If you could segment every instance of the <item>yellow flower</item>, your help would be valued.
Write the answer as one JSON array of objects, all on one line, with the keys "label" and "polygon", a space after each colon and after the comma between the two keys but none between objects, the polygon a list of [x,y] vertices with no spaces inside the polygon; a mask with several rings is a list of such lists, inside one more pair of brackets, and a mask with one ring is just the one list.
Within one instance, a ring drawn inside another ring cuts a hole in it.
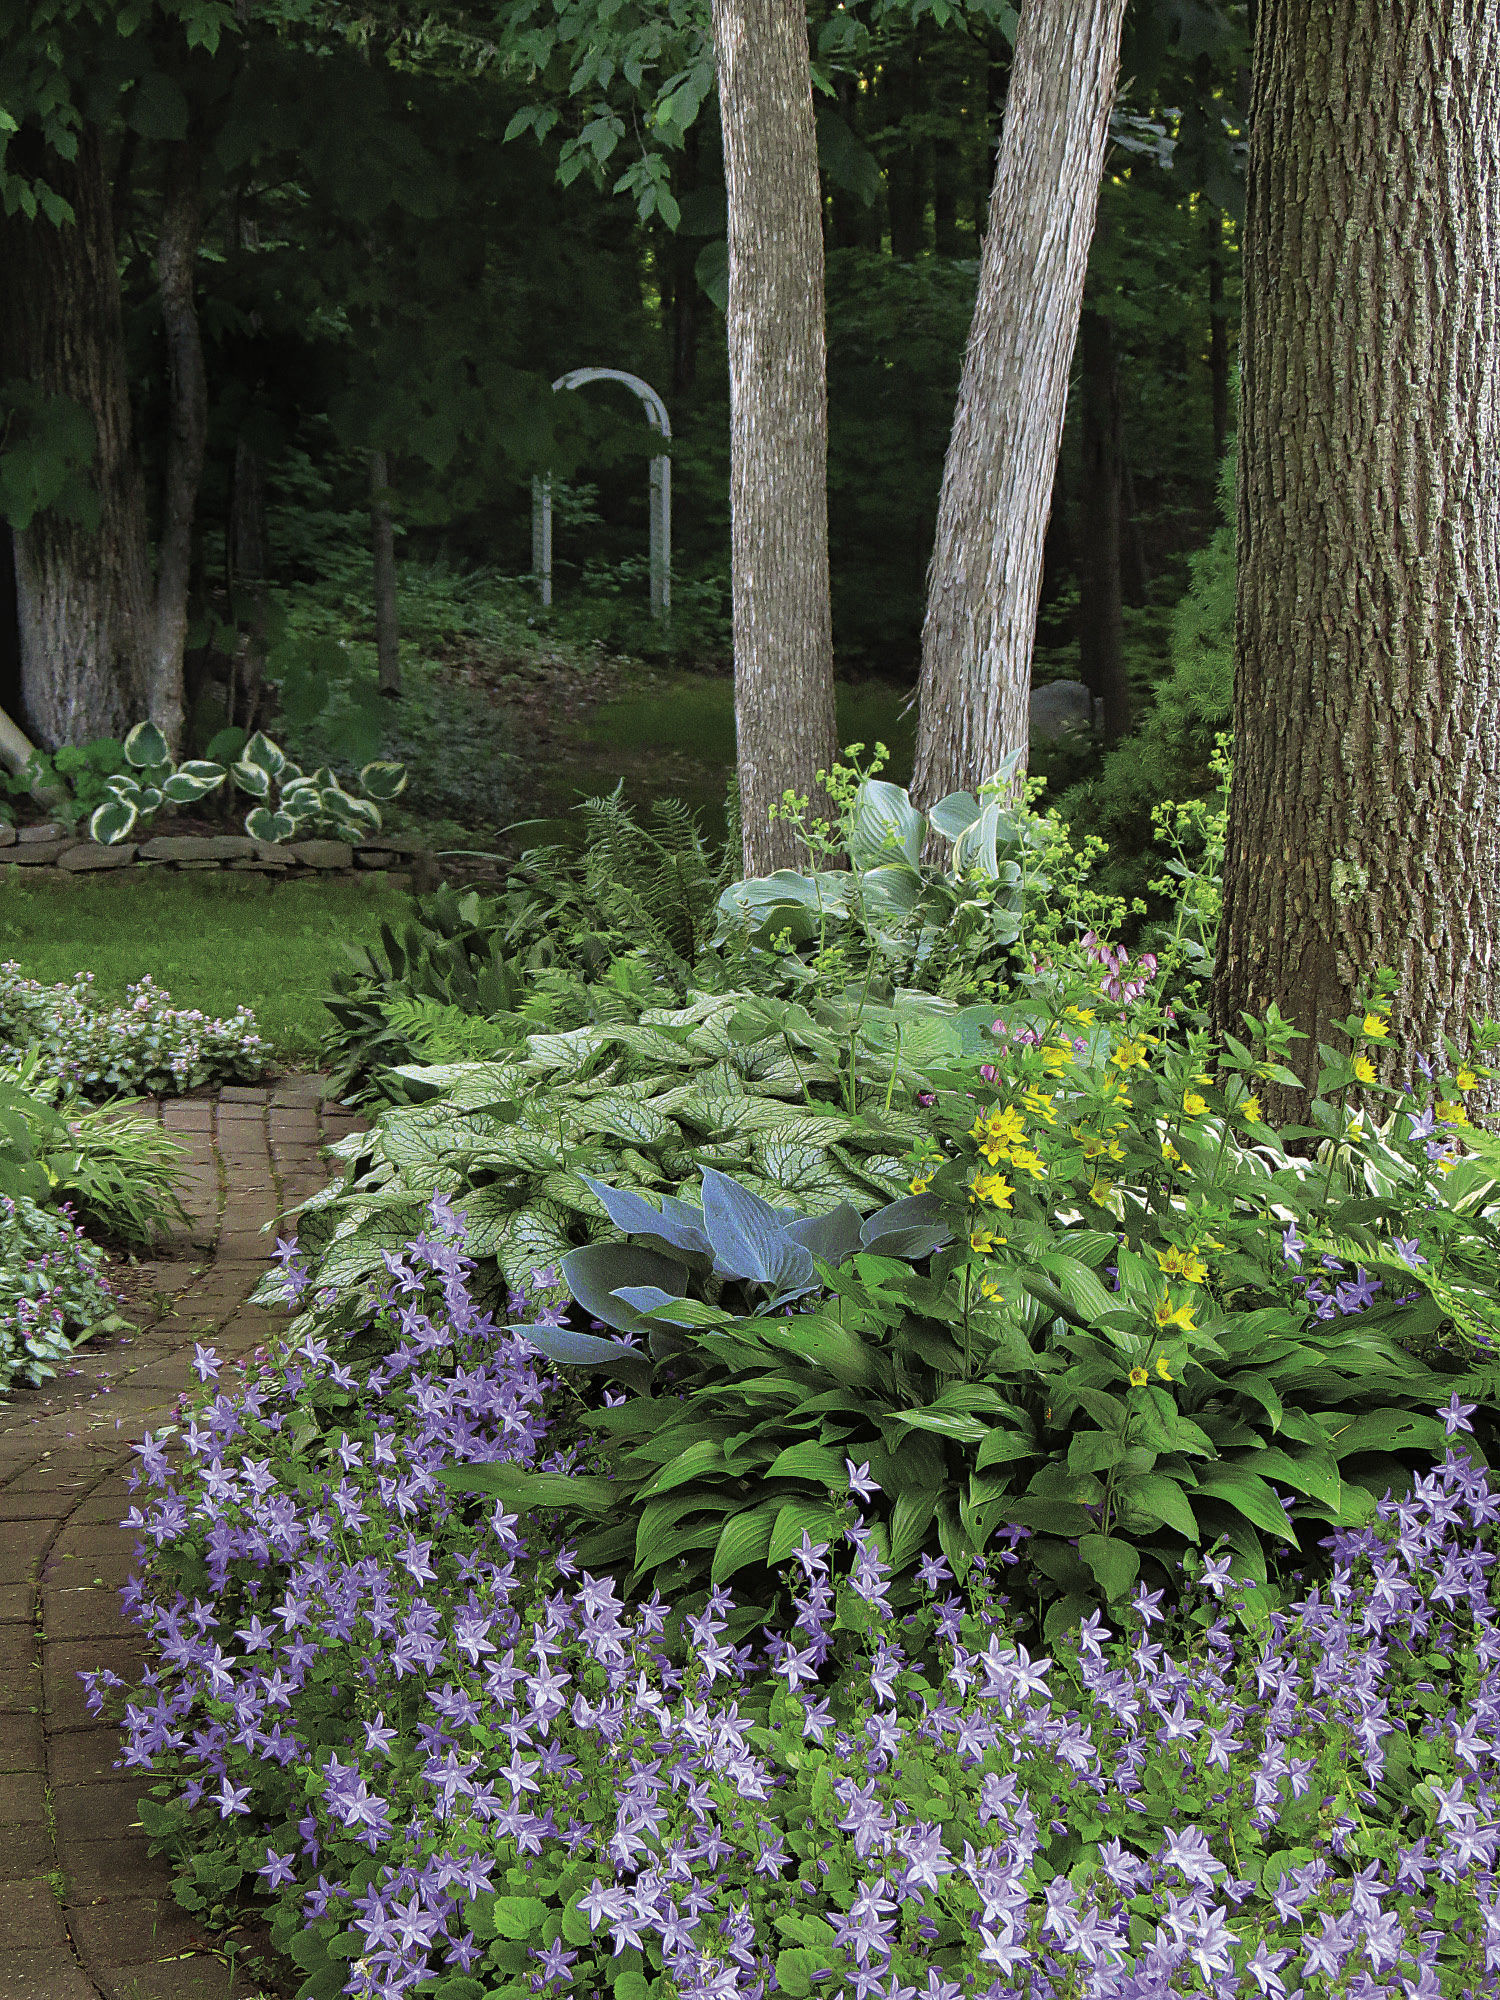
[{"label": "yellow flower", "polygon": [[1459,1071],[1455,1080],[1456,1088],[1461,1092],[1468,1092],[1477,1087],[1478,1080],[1474,1072],[1465,1065]]},{"label": "yellow flower", "polygon": [[1004,1298],[993,1278],[986,1277],[981,1281],[980,1290],[983,1297],[995,1303],[1004,1303]]},{"label": "yellow flower", "polygon": [[1015,1169],[1028,1173],[1034,1180],[1045,1178],[1048,1170],[1046,1164],[1034,1150],[1026,1147],[1017,1147],[1011,1157],[1011,1162]]},{"label": "yellow flower", "polygon": [[1187,1088],[1183,1095],[1183,1110],[1186,1118],[1196,1118],[1203,1115],[1208,1109],[1207,1101],[1197,1092]]},{"label": "yellow flower", "polygon": [[1181,1170],[1186,1171],[1181,1154],[1171,1141],[1163,1137],[1161,1143],[1161,1150],[1164,1157],[1171,1164]]},{"label": "yellow flower", "polygon": [[1367,1012],[1363,1021],[1362,1031],[1365,1036],[1373,1040],[1383,1040],[1389,1036],[1389,1023],[1382,1017],[1372,1012]]},{"label": "yellow flower", "polygon": [[1468,1116],[1464,1106],[1456,1101],[1439,1100],[1436,1108],[1439,1121],[1443,1123],[1462,1126],[1469,1123]]},{"label": "yellow flower", "polygon": [[1146,1061],[1145,1052],[1139,1040],[1127,1039],[1112,1052],[1110,1060],[1113,1065],[1125,1071],[1137,1066],[1145,1067]]},{"label": "yellow flower", "polygon": [[1240,1115],[1246,1123],[1261,1123],[1261,1107],[1258,1097],[1252,1094],[1246,1097],[1239,1107]]},{"label": "yellow flower", "polygon": [[981,1226],[972,1232],[970,1238],[971,1249],[980,1254],[990,1254],[998,1243],[1002,1244],[1007,1240],[1003,1235],[997,1236],[994,1230],[986,1226]]},{"label": "yellow flower", "polygon": [[1014,1188],[998,1173],[980,1174],[971,1185],[971,1200],[1007,1210],[1012,1206]]},{"label": "yellow flower", "polygon": [[1168,1365],[1164,1356],[1157,1356],[1156,1366],[1158,1374],[1165,1382],[1173,1379]]},{"label": "yellow flower", "polygon": [[927,1171],[914,1176],[909,1183],[910,1191],[914,1194],[924,1193],[928,1188],[932,1177],[932,1171]]},{"label": "yellow flower", "polygon": [[1147,1385],[1149,1378],[1145,1368],[1138,1366],[1130,1370],[1129,1381],[1131,1386],[1136,1387]]},{"label": "yellow flower", "polygon": [[1091,1009],[1082,1009],[1071,1004],[1065,1011],[1065,1018],[1070,1019],[1080,1026],[1087,1027],[1092,1025],[1095,1019],[1095,1011]]},{"label": "yellow flower", "polygon": [[1376,1082],[1376,1072],[1369,1058],[1363,1055],[1355,1056],[1353,1066],[1356,1079],[1365,1084],[1372,1084]]},{"label": "yellow flower", "polygon": [[1074,1052],[1070,1044],[1048,1044],[1043,1046],[1041,1053],[1044,1067],[1048,1075],[1055,1076],[1059,1075],[1073,1064],[1075,1059]]},{"label": "yellow flower", "polygon": [[1165,1296],[1156,1303],[1154,1310],[1155,1323],[1160,1327],[1176,1325],[1187,1331],[1196,1330],[1191,1304],[1183,1304],[1174,1307],[1169,1296]]},{"label": "yellow flower", "polygon": [[1359,1119],[1354,1119],[1349,1125],[1346,1132],[1346,1140],[1352,1144],[1360,1144],[1366,1135],[1364,1126]]},{"label": "yellow flower", "polygon": [[1056,1123],[1056,1112],[1052,1109],[1053,1097],[1034,1090],[1029,1090],[1025,1093],[1024,1102],[1027,1110],[1050,1125]]},{"label": "yellow flower", "polygon": [[1090,1198],[1096,1205],[1107,1207],[1113,1191],[1113,1185],[1107,1178],[1097,1177],[1089,1189]]},{"label": "yellow flower", "polygon": [[1155,1252],[1161,1271],[1170,1276],[1178,1276],[1190,1283],[1203,1283],[1208,1275],[1207,1267],[1198,1256],[1195,1245],[1184,1249],[1173,1245],[1165,1252],[1159,1251]]}]

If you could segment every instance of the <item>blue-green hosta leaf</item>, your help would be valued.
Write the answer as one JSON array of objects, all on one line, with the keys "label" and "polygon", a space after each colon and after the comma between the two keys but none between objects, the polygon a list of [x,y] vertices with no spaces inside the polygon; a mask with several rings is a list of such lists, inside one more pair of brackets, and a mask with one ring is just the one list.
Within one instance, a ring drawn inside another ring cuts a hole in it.
[{"label": "blue-green hosta leaf", "polygon": [[928,819],[934,829],[950,841],[956,841],[963,832],[979,818],[981,810],[979,803],[971,793],[955,792],[947,795],[929,810]]},{"label": "blue-green hosta leaf", "polygon": [[959,877],[976,875],[985,880],[994,880],[999,873],[998,842],[1002,815],[994,803],[983,807],[977,816],[956,839],[951,859],[952,872]]},{"label": "blue-green hosta leaf", "polygon": [[881,779],[867,779],[856,789],[849,823],[848,852],[855,869],[865,870],[892,861],[893,855],[902,857],[913,872],[918,868],[927,825],[904,789]]},{"label": "blue-green hosta leaf", "polygon": [[599,1370],[625,1381],[640,1393],[649,1392],[653,1371],[650,1359],[641,1349],[627,1346],[623,1343],[565,1329],[516,1323],[507,1330],[520,1335],[542,1354],[559,1365]]},{"label": "blue-green hosta leaf", "polygon": [[152,767],[169,761],[169,750],[165,738],[156,725],[148,720],[137,724],[129,732],[123,743],[123,752],[129,763],[140,769]]},{"label": "blue-green hosta leaf", "polygon": [[404,790],[409,779],[405,764],[391,761],[374,761],[363,766],[359,773],[359,782],[370,799],[388,803]]},{"label": "blue-green hosta leaf", "polygon": [[257,798],[264,799],[268,797],[272,780],[269,772],[258,763],[243,757],[231,765],[230,774],[239,789]]},{"label": "blue-green hosta leaf", "polygon": [[588,1175],[579,1177],[595,1196],[616,1226],[628,1235],[647,1235],[661,1240],[675,1248],[699,1255],[711,1255],[711,1247],[704,1231],[702,1211],[685,1202],[667,1196],[659,1209],[635,1193],[612,1187],[605,1182]]},{"label": "blue-green hosta leaf", "polygon": [[904,1196],[888,1204],[866,1219],[860,1229],[860,1245],[875,1254],[912,1260],[927,1256],[952,1240],[953,1233],[943,1220],[941,1205],[937,1197],[924,1193]]},{"label": "blue-green hosta leaf", "polygon": [[769,1203],[715,1169],[705,1167],[702,1178],[703,1223],[715,1257],[715,1268],[720,1274],[754,1282],[778,1293],[815,1282],[816,1273],[810,1253],[787,1234],[786,1219]]},{"label": "blue-green hosta leaf", "polygon": [[806,1217],[788,1225],[788,1234],[822,1262],[836,1266],[854,1254],[861,1244],[861,1226],[859,1212],[845,1200],[822,1215]]},{"label": "blue-green hosta leaf", "polygon": [[665,1295],[678,1299],[687,1292],[689,1274],[685,1266],[660,1253],[635,1243],[593,1243],[568,1251],[561,1259],[561,1272],[573,1299],[586,1314],[619,1331],[641,1331],[643,1324],[639,1313],[617,1295],[621,1289],[636,1286],[659,1286]]},{"label": "blue-green hosta leaf", "polygon": [[89,821],[90,838],[100,844],[116,844],[124,840],[136,824],[137,812],[135,804],[119,798],[113,798],[96,807]]}]

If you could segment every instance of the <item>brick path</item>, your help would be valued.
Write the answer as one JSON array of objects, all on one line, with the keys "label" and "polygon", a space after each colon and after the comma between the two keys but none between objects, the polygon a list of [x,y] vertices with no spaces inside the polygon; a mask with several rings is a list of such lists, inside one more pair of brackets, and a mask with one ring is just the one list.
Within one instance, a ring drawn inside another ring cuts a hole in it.
[{"label": "brick path", "polygon": [[278,1987],[264,1933],[246,1927],[226,1941],[207,1936],[173,1900],[165,1862],[151,1857],[135,1814],[146,1774],[118,1771],[119,1731],[87,1712],[77,1669],[108,1667],[133,1680],[145,1659],[144,1643],[122,1615],[116,1594],[132,1568],[134,1536],[118,1526],[133,1500],[123,1481],[132,1442],[172,1417],[177,1397],[189,1386],[192,1343],[208,1339],[225,1362],[250,1354],[285,1317],[244,1304],[267,1262],[274,1239],[259,1232],[333,1177],[319,1150],[362,1122],[355,1113],[320,1101],[322,1077],[293,1074],[259,1089],[232,1088],[153,1104],[159,1123],[191,1147],[190,1177],[181,1194],[194,1228],[162,1244],[163,1257],[143,1269],[158,1297],[132,1334],[107,1337],[78,1349],[73,1372],[0,1406],[0,2000],[251,2000]]}]

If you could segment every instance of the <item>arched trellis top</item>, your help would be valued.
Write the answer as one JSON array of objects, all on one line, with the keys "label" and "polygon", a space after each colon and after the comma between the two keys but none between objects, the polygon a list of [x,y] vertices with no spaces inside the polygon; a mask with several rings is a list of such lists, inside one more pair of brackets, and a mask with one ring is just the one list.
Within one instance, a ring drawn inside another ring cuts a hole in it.
[{"label": "arched trellis top", "polygon": [[[665,621],[670,610],[671,517],[670,458],[662,453],[650,461],[650,578],[652,615]],[[553,390],[572,390],[596,381],[614,381],[625,385],[642,400],[650,425],[666,439],[672,437],[667,410],[659,394],[643,379],[622,370],[586,366],[561,375],[552,385]],[[539,583],[541,603],[551,605],[552,537],[551,477],[543,474],[533,479],[532,568]]]}]

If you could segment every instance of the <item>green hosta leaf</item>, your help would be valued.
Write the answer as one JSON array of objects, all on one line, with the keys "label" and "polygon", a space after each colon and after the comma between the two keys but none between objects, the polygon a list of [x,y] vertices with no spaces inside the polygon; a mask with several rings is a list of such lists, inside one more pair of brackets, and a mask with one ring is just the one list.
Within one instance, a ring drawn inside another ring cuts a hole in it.
[{"label": "green hosta leaf", "polygon": [[387,761],[377,761],[366,764],[359,772],[359,782],[369,798],[383,802],[390,802],[404,790],[408,781],[408,772],[402,763]]},{"label": "green hosta leaf", "polygon": [[1294,1535],[1278,1497],[1267,1481],[1243,1465],[1231,1465],[1220,1462],[1205,1468],[1199,1473],[1197,1492],[1202,1496],[1221,1500],[1234,1507],[1256,1527],[1285,1541],[1294,1541]]},{"label": "green hosta leaf", "polygon": [[764,1563],[767,1559],[777,1511],[776,1502],[766,1502],[749,1512],[737,1514],[726,1523],[719,1537],[711,1567],[711,1582],[720,1583],[752,1563]]},{"label": "green hosta leaf", "polygon": [[1333,1509],[1337,1509],[1342,1505],[1343,1490],[1336,1462],[1329,1453],[1307,1449],[1291,1452],[1273,1446],[1254,1452],[1241,1462],[1263,1477],[1277,1480]]},{"label": "green hosta leaf", "polygon": [[169,762],[169,751],[166,739],[154,723],[145,720],[131,728],[122,746],[126,759],[139,770]]},{"label": "green hosta leaf", "polygon": [[949,1437],[966,1444],[981,1444],[989,1435],[989,1426],[972,1415],[949,1409],[926,1408],[893,1412],[887,1420],[937,1435]]},{"label": "green hosta leaf", "polygon": [[1091,1534],[1079,1538],[1079,1554],[1089,1566],[1107,1600],[1117,1600],[1126,1596],[1138,1579],[1140,1568],[1140,1554],[1132,1544],[1117,1537]]},{"label": "green hosta leaf", "polygon": [[138,817],[135,805],[118,798],[104,802],[95,809],[89,820],[90,838],[100,844],[117,844],[125,839],[134,827]]},{"label": "green hosta leaf", "polygon": [[804,1533],[815,1543],[836,1543],[844,1527],[844,1516],[841,1509],[828,1503],[795,1497],[783,1502],[778,1509],[767,1555],[768,1562],[775,1564],[782,1562],[801,1546]]},{"label": "green hosta leaf", "polygon": [[919,1555],[935,1520],[937,1495],[931,1491],[900,1494],[895,1503],[891,1517],[891,1563],[899,1572]]},{"label": "green hosta leaf", "polygon": [[1387,1409],[1350,1418],[1328,1416],[1320,1419],[1328,1434],[1329,1447],[1339,1461],[1362,1452],[1395,1452],[1412,1449],[1441,1453],[1446,1432],[1439,1418],[1399,1409]]},{"label": "green hosta leaf", "polygon": [[1188,1497],[1179,1482],[1161,1473],[1127,1473],[1119,1476],[1116,1486],[1117,1498],[1124,1504],[1149,1518],[1167,1525],[1195,1544],[1200,1539],[1197,1521]]},{"label": "green hosta leaf", "polygon": [[832,1491],[841,1492],[847,1489],[847,1469],[841,1455],[821,1445],[808,1441],[786,1447],[765,1470],[767,1478],[801,1478]]}]

